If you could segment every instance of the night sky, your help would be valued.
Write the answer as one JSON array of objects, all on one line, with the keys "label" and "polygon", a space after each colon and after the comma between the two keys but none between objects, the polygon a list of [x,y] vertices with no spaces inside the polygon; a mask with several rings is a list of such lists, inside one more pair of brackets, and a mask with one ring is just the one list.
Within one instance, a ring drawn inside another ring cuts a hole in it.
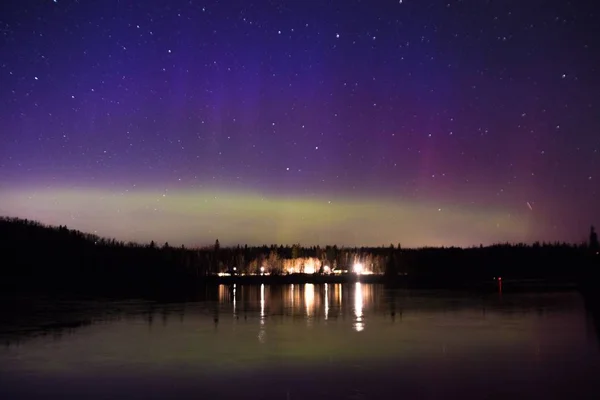
[{"label": "night sky", "polygon": [[541,240],[579,242],[585,239],[592,223],[600,223],[600,40],[599,7],[595,1],[517,0],[332,0],[249,1],[104,0],[6,1],[0,4],[0,215],[29,218],[125,240],[157,241],[196,246],[220,240],[223,245],[277,243],[360,245],[470,245]]}]

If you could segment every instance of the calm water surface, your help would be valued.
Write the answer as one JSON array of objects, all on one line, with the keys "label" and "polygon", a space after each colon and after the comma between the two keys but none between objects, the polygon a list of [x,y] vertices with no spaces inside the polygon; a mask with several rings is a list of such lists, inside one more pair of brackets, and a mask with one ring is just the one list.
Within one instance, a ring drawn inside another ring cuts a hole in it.
[{"label": "calm water surface", "polygon": [[389,290],[379,285],[357,284],[345,285],[225,286],[203,289],[196,301],[170,302],[86,300],[53,302],[38,298],[4,301],[0,323],[0,399],[22,398],[187,398],[309,399],[440,398],[600,398],[600,355],[596,321],[576,292],[474,295],[454,292]]}]

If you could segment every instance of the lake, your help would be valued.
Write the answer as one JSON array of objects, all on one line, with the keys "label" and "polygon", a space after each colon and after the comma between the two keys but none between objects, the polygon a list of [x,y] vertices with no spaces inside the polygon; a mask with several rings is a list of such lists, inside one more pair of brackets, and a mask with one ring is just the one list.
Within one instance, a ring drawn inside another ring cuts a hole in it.
[{"label": "lake", "polygon": [[590,312],[577,292],[466,293],[455,291],[393,290],[374,284],[358,283],[354,284],[239,285],[217,285],[203,288],[192,298],[181,301],[161,301],[24,297],[2,301],[0,324],[0,398],[126,399],[201,399],[208,398],[289,399],[483,398],[600,398],[600,356],[597,312]]}]

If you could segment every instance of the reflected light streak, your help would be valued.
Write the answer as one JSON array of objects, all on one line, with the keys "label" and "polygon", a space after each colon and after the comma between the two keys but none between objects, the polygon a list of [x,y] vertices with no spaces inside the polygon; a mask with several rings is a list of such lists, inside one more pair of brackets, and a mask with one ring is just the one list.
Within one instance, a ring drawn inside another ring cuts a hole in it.
[{"label": "reflected light streak", "polygon": [[357,332],[364,330],[363,315],[363,296],[361,283],[359,282],[355,283],[354,309],[356,321],[354,328]]},{"label": "reflected light streak", "polygon": [[324,305],[325,311],[325,320],[329,319],[328,318],[329,306],[329,300],[328,285],[326,282],[324,286],[325,288],[325,307]]},{"label": "reflected light streak", "polygon": [[233,287],[233,312],[235,318],[236,312],[236,285],[234,282]]},{"label": "reflected light streak", "polygon": [[261,283],[260,294],[260,327],[258,337],[260,343],[264,343],[266,339],[265,335],[266,335],[265,329],[264,325],[265,325],[265,285]]},{"label": "reflected light streak", "polygon": [[307,318],[311,316],[312,309],[314,308],[315,297],[314,284],[305,284],[304,290],[305,292],[305,302],[306,312]]},{"label": "reflected light streak", "polygon": [[218,288],[219,298],[219,302],[222,303],[228,303],[231,299],[228,286],[223,284],[220,284]]},{"label": "reflected light streak", "polygon": [[264,324],[265,310],[265,288],[264,284],[261,284],[260,293],[260,316],[261,324]]}]

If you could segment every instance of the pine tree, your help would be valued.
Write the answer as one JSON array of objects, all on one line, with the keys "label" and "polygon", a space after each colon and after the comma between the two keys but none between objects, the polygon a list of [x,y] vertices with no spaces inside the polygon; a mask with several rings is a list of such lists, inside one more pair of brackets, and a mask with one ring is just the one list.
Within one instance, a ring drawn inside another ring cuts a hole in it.
[{"label": "pine tree", "polygon": [[596,251],[598,250],[600,246],[599,247],[598,237],[596,232],[594,226],[591,226],[589,240],[589,246],[591,250]]}]

